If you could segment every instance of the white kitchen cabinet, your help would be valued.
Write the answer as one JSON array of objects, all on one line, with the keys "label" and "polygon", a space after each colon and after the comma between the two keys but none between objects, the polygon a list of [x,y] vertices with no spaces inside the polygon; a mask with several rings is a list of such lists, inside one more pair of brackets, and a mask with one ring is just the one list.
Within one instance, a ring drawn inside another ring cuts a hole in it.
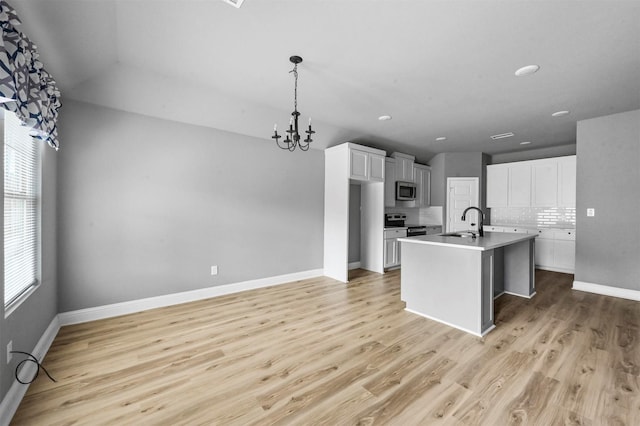
[{"label": "white kitchen cabinet", "polygon": [[576,189],[576,156],[561,157],[501,164],[487,166],[486,173],[486,191],[487,207],[491,208],[498,207],[575,207]]},{"label": "white kitchen cabinet", "polygon": [[538,230],[538,238],[536,238],[535,259],[536,267],[543,269],[567,273],[574,273],[575,269],[575,230],[548,229]]},{"label": "white kitchen cabinet", "polygon": [[490,226],[485,226],[483,227],[484,231],[489,232],[505,232],[505,228],[500,226],[496,226],[488,225]]},{"label": "white kitchen cabinet", "polygon": [[430,183],[431,171],[430,167],[419,164],[414,165],[414,171],[415,179],[417,190],[417,195],[415,203],[416,207],[430,207]]},{"label": "white kitchen cabinet", "polygon": [[531,206],[531,164],[525,164],[513,163],[509,168],[508,204],[509,207],[527,207]]},{"label": "white kitchen cabinet", "polygon": [[497,165],[487,167],[486,199],[487,207],[508,207],[509,170],[507,166]]},{"label": "white kitchen cabinet", "polygon": [[531,205],[534,207],[555,207],[558,203],[558,165],[557,161],[544,160],[535,162],[531,165],[532,179],[532,196]]},{"label": "white kitchen cabinet", "polygon": [[406,237],[406,229],[393,229],[384,231],[384,260],[383,262],[384,268],[389,268],[401,265],[401,244],[398,240],[398,238]]},{"label": "white kitchen cabinet", "polygon": [[414,182],[414,165],[415,157],[410,155],[395,152],[391,155],[395,160],[395,176],[397,181],[410,182]]},{"label": "white kitchen cabinet", "polygon": [[350,148],[350,178],[355,180],[375,182],[384,182],[385,162],[385,158],[384,156],[361,150]]},{"label": "white kitchen cabinet", "polygon": [[558,166],[559,170],[558,174],[559,178],[558,203],[559,207],[576,207],[576,156],[569,156],[567,157],[562,157],[558,159]]},{"label": "white kitchen cabinet", "polygon": [[396,190],[395,167],[395,159],[388,157],[385,160],[385,169],[384,192],[384,203],[385,207],[396,207]]}]

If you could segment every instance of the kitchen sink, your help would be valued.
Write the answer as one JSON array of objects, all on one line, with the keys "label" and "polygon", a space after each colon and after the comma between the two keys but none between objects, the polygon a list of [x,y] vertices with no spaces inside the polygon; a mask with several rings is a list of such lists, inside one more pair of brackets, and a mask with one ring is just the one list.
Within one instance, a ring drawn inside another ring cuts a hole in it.
[{"label": "kitchen sink", "polygon": [[442,236],[449,237],[457,237],[464,238],[471,237],[475,237],[475,234],[471,232],[467,232],[461,231],[463,232],[455,232],[439,234]]}]

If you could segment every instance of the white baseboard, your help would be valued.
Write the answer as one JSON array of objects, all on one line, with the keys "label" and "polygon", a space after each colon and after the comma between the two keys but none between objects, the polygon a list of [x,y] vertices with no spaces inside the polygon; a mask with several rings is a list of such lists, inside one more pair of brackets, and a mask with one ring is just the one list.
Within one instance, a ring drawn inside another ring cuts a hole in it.
[{"label": "white baseboard", "polygon": [[359,261],[355,262],[352,262],[348,264],[348,268],[349,270],[358,269],[361,267],[361,262]]},{"label": "white baseboard", "polygon": [[574,274],[575,270],[573,269],[557,267],[536,265],[535,268],[538,269],[555,272],[565,273],[570,274]]},{"label": "white baseboard", "polygon": [[636,301],[640,301],[640,291],[636,290],[621,288],[598,284],[577,281],[573,281],[572,289],[580,291],[588,292],[603,295],[627,299]]},{"label": "white baseboard", "polygon": [[162,307],[191,302],[223,295],[281,284],[306,279],[318,277],[323,275],[323,269],[317,269],[276,276],[195,290],[147,298],[78,310],[57,314],[61,326],[80,323],[119,316]]},{"label": "white baseboard", "polygon": [[529,299],[533,298],[536,294],[535,290],[532,294],[528,295],[528,296],[512,292],[505,291],[501,294],[508,294],[510,295],[519,297]]},{"label": "white baseboard", "polygon": [[[28,389],[29,385],[19,383],[15,379],[11,387],[0,404],[0,426],[8,426]],[[47,353],[60,328],[60,323],[57,315],[53,319],[41,337],[31,353],[41,362]],[[37,365],[31,362],[23,364],[24,377],[32,377],[36,373]],[[16,353],[13,357],[20,356],[24,356]]]},{"label": "white baseboard", "polygon": [[488,329],[483,333],[478,333],[464,328],[450,323],[430,316],[413,310],[405,307],[405,311],[407,311],[425,318],[431,320],[435,321],[453,328],[460,330],[478,337],[483,337],[496,326],[494,325]]}]

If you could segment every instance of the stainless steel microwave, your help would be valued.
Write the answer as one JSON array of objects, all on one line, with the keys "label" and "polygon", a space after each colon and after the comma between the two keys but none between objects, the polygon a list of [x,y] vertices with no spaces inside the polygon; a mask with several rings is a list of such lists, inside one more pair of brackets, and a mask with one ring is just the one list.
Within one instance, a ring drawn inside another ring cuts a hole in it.
[{"label": "stainless steel microwave", "polygon": [[396,184],[396,200],[401,201],[412,201],[416,199],[417,188],[415,183],[398,181]]}]

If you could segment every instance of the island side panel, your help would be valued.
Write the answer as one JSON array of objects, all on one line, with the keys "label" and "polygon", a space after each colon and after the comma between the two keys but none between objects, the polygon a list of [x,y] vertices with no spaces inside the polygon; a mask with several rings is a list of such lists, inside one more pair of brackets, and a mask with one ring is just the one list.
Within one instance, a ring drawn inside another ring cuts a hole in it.
[{"label": "island side panel", "polygon": [[504,288],[506,293],[529,298],[535,294],[535,282],[534,239],[527,240],[504,247]]},{"label": "island side panel", "polygon": [[402,242],[401,293],[401,298],[406,304],[407,309],[414,312],[477,335],[482,335],[482,251],[407,242]]},{"label": "island side panel", "polygon": [[496,263],[496,253],[500,249],[496,250],[482,251],[482,286],[481,295],[482,299],[481,316],[481,335],[485,334],[494,328],[494,289],[495,277],[497,272]]}]

